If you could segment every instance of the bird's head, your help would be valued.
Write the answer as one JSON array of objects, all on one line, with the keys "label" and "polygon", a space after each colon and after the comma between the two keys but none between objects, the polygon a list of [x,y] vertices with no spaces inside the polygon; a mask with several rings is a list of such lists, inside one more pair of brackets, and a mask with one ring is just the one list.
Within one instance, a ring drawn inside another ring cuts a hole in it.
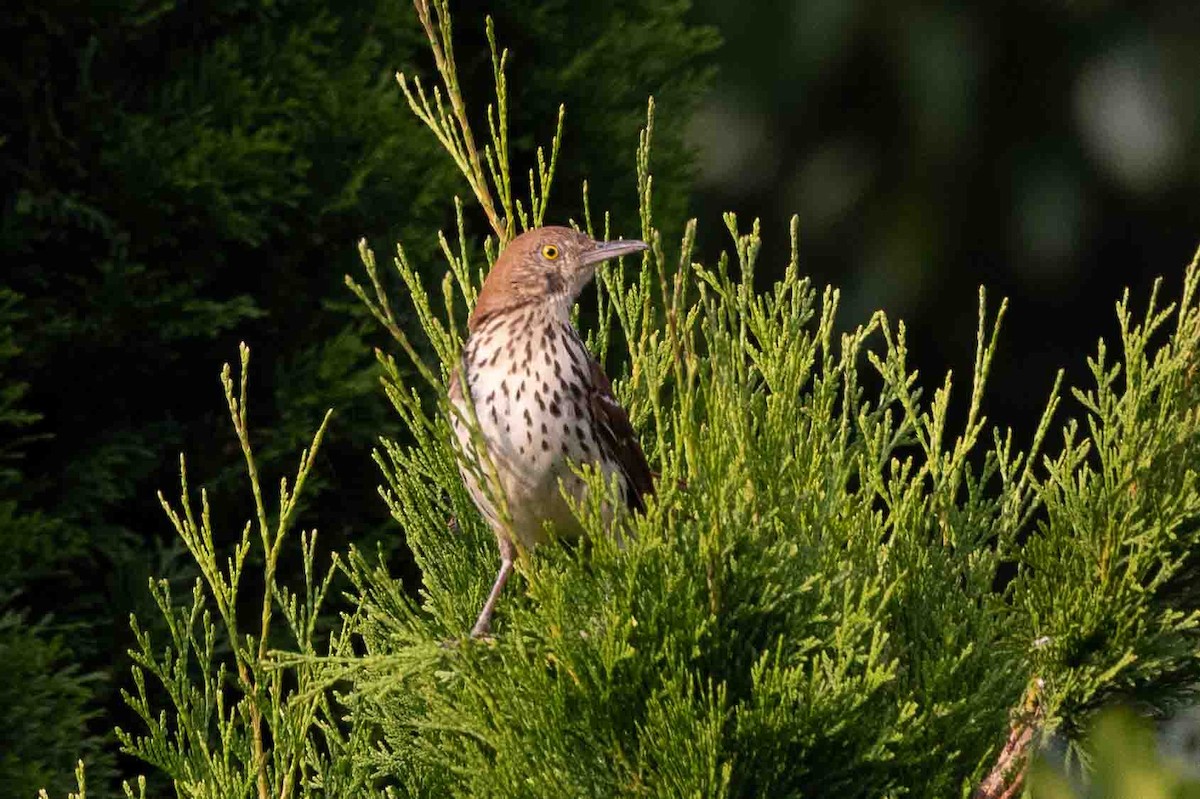
[{"label": "bird's head", "polygon": [[638,240],[596,241],[584,233],[566,227],[548,226],[527,231],[512,240],[498,258],[485,282],[472,316],[472,327],[485,317],[494,313],[536,303],[547,305],[566,316],[582,289],[593,276],[598,264],[606,260],[646,250],[649,245]]}]

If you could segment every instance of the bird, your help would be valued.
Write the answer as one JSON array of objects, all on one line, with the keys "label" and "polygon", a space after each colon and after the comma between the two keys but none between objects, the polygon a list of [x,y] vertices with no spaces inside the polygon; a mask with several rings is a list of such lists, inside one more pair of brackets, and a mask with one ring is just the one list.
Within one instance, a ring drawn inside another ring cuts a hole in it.
[{"label": "bird", "polygon": [[[519,234],[504,248],[486,278],[470,316],[458,366],[453,369],[449,387],[451,425],[461,451],[460,472],[468,493],[497,538],[501,566],[470,635],[474,638],[489,635],[495,605],[514,568],[516,555],[545,541],[548,522],[562,538],[576,538],[582,531],[563,493],[578,503],[587,489],[571,464],[597,466],[609,486],[614,479],[626,507],[641,512],[654,489],[653,476],[628,415],[613,394],[611,382],[570,321],[571,308],[602,262],[648,249],[641,240],[598,241],[569,227],[544,226]],[[492,499],[502,499],[508,514],[503,514]],[[605,506],[606,522],[611,523],[615,510]],[[494,485],[490,491],[481,483],[480,476]]]}]

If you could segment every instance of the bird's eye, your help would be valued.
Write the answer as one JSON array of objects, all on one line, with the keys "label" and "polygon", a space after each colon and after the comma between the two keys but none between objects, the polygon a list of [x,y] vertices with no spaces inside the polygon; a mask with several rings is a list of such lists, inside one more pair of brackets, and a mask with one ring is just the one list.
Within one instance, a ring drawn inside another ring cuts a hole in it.
[{"label": "bird's eye", "polygon": [[559,249],[553,245],[547,245],[543,247],[541,252],[544,258],[551,261],[556,260],[559,256]]}]

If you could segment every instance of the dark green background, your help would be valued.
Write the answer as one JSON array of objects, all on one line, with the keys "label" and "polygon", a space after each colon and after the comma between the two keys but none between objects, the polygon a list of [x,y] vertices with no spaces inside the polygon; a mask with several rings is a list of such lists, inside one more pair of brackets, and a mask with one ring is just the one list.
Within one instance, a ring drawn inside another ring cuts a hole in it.
[{"label": "dark green background", "polygon": [[1128,285],[1142,309],[1153,277],[1163,275],[1173,290],[1200,242],[1200,4],[1185,2],[1118,3],[1094,0],[987,3],[808,0],[746,4],[698,0],[697,17],[718,26],[724,38],[716,83],[688,129],[700,147],[697,205],[711,252],[720,210],[763,218],[767,258],[785,259],[787,218],[800,214],[804,269],[818,281],[844,289],[847,324],[864,321],[877,307],[904,318],[911,329],[915,362],[933,383],[950,367],[965,381],[974,362],[977,286],[987,285],[993,302],[1009,296],[1011,309],[985,410],[992,419],[1028,432],[1043,406],[1057,368],[1071,365],[1079,375],[1100,334],[1111,340],[1116,329],[1113,303]]}]

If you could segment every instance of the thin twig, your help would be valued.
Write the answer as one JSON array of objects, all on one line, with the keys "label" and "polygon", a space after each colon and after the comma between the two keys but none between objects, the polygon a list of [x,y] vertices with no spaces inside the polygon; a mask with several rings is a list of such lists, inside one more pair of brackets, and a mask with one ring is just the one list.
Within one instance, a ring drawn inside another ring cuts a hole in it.
[{"label": "thin twig", "polygon": [[1044,683],[1040,678],[1035,678],[1026,693],[1020,709],[1013,716],[1009,736],[992,769],[972,794],[972,799],[1013,799],[1021,793],[1028,768],[1030,750],[1043,719],[1043,709],[1039,696]]},{"label": "thin twig", "polygon": [[[450,103],[457,129],[448,125],[447,133],[455,140],[451,143],[440,135],[442,142],[452,154],[459,144],[465,152],[466,162],[460,166],[501,244],[507,242],[510,232],[507,225],[496,209],[467,116],[466,110],[458,80],[453,50],[449,16],[444,2],[435,1],[432,15],[428,0],[414,0],[414,6],[427,38]],[[435,133],[439,133],[427,105],[425,114],[417,113]],[[409,93],[402,75],[397,75],[415,112],[419,109]]]}]

